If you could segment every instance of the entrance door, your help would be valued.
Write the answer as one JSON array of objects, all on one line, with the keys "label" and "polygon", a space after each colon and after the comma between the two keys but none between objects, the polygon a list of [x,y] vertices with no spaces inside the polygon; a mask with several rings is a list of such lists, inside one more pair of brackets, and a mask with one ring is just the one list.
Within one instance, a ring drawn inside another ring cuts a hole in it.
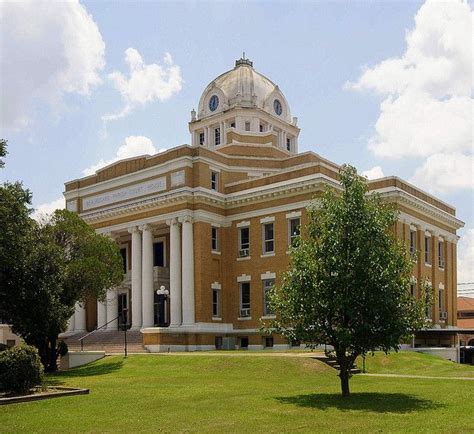
[{"label": "entrance door", "polygon": [[165,295],[159,295],[155,293],[154,298],[154,322],[155,326],[162,327],[169,327],[168,310],[168,297]]},{"label": "entrance door", "polygon": [[126,325],[129,326],[128,315],[128,294],[126,293],[122,293],[118,294],[118,310],[119,320],[118,318],[119,327],[122,328]]}]

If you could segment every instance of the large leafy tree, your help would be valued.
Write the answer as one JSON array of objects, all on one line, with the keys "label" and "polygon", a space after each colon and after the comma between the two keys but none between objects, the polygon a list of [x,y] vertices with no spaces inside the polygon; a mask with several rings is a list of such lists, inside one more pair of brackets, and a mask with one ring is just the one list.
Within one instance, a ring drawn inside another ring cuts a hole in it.
[{"label": "large leafy tree", "polygon": [[292,266],[284,276],[282,284],[273,289],[271,297],[272,303],[278,314],[277,319],[270,327],[291,339],[314,344],[331,344],[340,369],[342,396],[350,396],[349,382],[352,367],[357,357],[378,350],[388,351],[397,348],[401,340],[423,326],[425,319],[424,304],[411,297],[409,292],[413,263],[406,246],[395,238],[394,229],[397,218],[397,211],[393,206],[382,201],[378,194],[368,192],[366,180],[360,177],[352,166],[343,166],[340,172],[341,191],[327,189],[322,199],[308,208],[309,221],[302,234],[296,247],[291,252]]},{"label": "large leafy tree", "polygon": [[48,371],[56,370],[58,334],[66,329],[68,319],[72,316],[76,302],[84,303],[88,298],[95,297],[103,299],[108,288],[118,285],[122,279],[122,261],[118,247],[115,242],[106,237],[99,235],[76,214],[65,210],[57,210],[50,216],[39,223],[29,217],[30,211],[31,194],[20,183],[10,184],[6,183],[0,186],[0,221],[2,230],[0,232],[0,317],[12,326],[13,331],[21,336],[29,344],[37,346],[42,361]]}]

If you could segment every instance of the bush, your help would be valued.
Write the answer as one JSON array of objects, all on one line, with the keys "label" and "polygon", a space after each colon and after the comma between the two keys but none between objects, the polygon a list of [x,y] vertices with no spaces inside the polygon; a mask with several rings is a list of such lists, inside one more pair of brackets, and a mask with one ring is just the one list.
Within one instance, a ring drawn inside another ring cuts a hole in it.
[{"label": "bush", "polygon": [[2,343],[0,343],[0,352],[3,351],[8,350],[9,348],[8,346]]},{"label": "bush", "polygon": [[17,393],[26,393],[31,388],[42,384],[43,380],[43,366],[36,348],[28,345],[17,345],[5,351],[0,352],[0,389]]},{"label": "bush", "polygon": [[64,357],[68,352],[68,347],[65,341],[61,340],[60,340],[57,346],[57,353],[62,357]]}]

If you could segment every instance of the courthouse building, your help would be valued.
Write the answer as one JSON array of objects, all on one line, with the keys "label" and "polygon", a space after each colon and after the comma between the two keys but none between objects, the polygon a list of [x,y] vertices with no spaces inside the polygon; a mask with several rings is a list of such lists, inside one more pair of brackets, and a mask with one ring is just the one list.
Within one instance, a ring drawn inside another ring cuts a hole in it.
[{"label": "courthouse building", "polygon": [[[193,110],[189,124],[190,145],[177,146],[165,152],[122,160],[98,170],[95,174],[65,183],[66,208],[75,211],[99,233],[109,235],[120,247],[123,259],[124,279],[121,285],[108,291],[106,303],[91,300],[84,306],[78,305],[70,324],[69,333],[82,333],[111,321],[99,334],[118,329],[118,322],[129,323],[133,330],[140,330],[144,346],[148,351],[201,350],[220,348],[288,348],[291,344],[279,336],[267,337],[258,330],[263,320],[275,317],[267,301],[267,293],[273,284],[278,284],[289,265],[289,248],[307,218],[306,207],[321,195],[328,185],[339,190],[338,176],[339,166],[313,152],[298,152],[298,119],[292,116],[288,102],[278,85],[255,70],[251,61],[244,58],[236,61],[234,68],[211,81],[201,95],[197,111]],[[431,284],[436,297],[431,313],[432,325],[416,337],[415,345],[454,345],[456,336],[456,256],[457,230],[464,224],[457,218],[453,207],[395,176],[369,181],[370,190],[379,192],[386,200],[396,203],[400,212],[395,232],[411,249],[418,252],[411,291],[417,297],[418,283],[425,277]]]}]

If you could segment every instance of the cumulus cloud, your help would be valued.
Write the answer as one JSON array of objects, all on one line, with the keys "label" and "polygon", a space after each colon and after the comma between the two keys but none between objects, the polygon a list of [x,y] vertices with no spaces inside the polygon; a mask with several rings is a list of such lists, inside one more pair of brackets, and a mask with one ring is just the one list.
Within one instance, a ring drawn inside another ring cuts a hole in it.
[{"label": "cumulus cloud", "polygon": [[181,75],[181,71],[179,66],[174,64],[172,57],[169,52],[164,54],[163,65],[155,63],[146,65],[139,51],[133,48],[128,48],[125,52],[125,61],[128,65],[129,69],[128,77],[121,72],[117,71],[112,72],[108,77],[116,89],[120,94],[125,105],[119,112],[105,115],[102,118],[106,121],[118,119],[124,117],[136,108],[157,101],[164,101],[170,98],[174,94],[181,90],[183,81]]},{"label": "cumulus cloud", "polygon": [[[445,1],[427,0],[416,14],[414,28],[406,33],[406,50],[401,57],[389,58],[365,70],[357,81],[346,83],[345,88],[357,91],[371,91],[383,97],[380,107],[380,113],[375,125],[374,133],[368,142],[368,148],[377,156],[390,158],[415,157],[428,158],[416,171],[413,180],[422,182],[425,175],[432,176],[434,166],[442,170],[443,174],[452,173],[442,166],[442,157],[448,166],[457,161],[465,167],[472,160],[473,144],[473,118],[472,81],[473,61],[472,50],[474,33],[471,7],[466,1],[459,0]],[[430,189],[438,191],[472,187],[472,170],[462,171],[457,167],[455,179],[439,177]],[[439,181],[448,183],[443,187]]]},{"label": "cumulus cloud", "polygon": [[462,189],[474,188],[474,159],[473,155],[466,155],[454,153],[452,154],[435,154],[429,157],[421,167],[417,168],[410,182],[429,191],[447,193]]},{"label": "cumulus cloud", "polygon": [[95,173],[99,169],[109,165],[119,160],[144,155],[152,155],[167,150],[165,149],[161,149],[157,150],[150,139],[144,136],[127,136],[124,142],[118,149],[115,156],[108,160],[101,159],[99,162],[83,170],[83,174],[87,176]]},{"label": "cumulus cloud", "polygon": [[474,282],[474,228],[470,228],[465,231],[458,244],[458,283],[465,283]]},{"label": "cumulus cloud", "polygon": [[62,97],[68,93],[88,95],[94,87],[101,83],[100,72],[105,64],[104,56],[105,45],[97,25],[84,6],[76,0],[57,2],[25,0],[20,2],[0,2],[0,26],[1,30],[0,45],[0,86],[2,94],[0,100],[0,123],[2,128],[16,130],[25,127],[34,117],[35,109],[44,109],[45,104],[57,114],[62,109]]},{"label": "cumulus cloud", "polygon": [[379,166],[375,166],[372,168],[362,172],[362,176],[364,176],[368,178],[369,180],[376,179],[384,177],[384,174],[382,168]]},{"label": "cumulus cloud", "polygon": [[57,209],[65,209],[65,201],[63,197],[59,197],[61,198],[56,199],[51,202],[41,204],[34,208],[34,211],[32,215],[31,214],[32,218],[38,221],[41,221],[46,218],[53,212]]}]

